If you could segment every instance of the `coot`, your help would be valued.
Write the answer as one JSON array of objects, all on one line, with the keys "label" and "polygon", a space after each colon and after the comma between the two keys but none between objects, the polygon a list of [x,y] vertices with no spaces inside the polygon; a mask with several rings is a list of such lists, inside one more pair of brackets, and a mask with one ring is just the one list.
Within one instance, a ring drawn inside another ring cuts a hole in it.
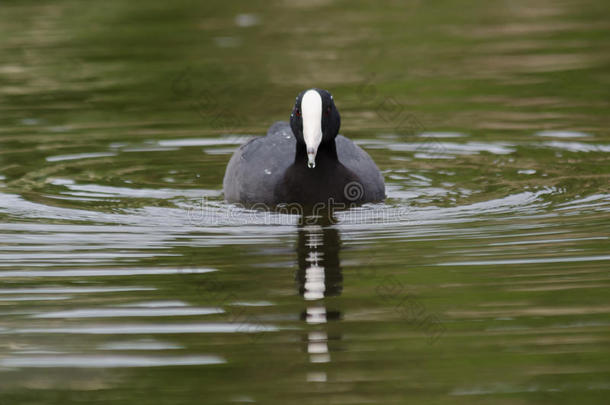
[{"label": "coot", "polygon": [[314,88],[303,91],[298,95],[290,117],[290,123],[282,121],[273,124],[265,137],[254,138],[239,147],[228,163],[223,182],[225,199],[229,202],[251,205],[264,204],[270,207],[283,203],[295,203],[309,205],[320,203],[349,204],[382,201],[385,197],[385,188],[382,175],[372,159],[365,151],[348,139],[338,133],[340,126],[340,116],[331,94],[326,90]]}]

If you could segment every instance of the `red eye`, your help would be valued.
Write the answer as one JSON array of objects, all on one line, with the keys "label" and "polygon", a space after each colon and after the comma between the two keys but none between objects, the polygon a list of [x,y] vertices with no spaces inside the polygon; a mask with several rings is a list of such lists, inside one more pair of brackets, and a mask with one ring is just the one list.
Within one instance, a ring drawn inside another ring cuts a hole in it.
[{"label": "red eye", "polygon": [[325,115],[328,115],[331,111],[331,106],[328,106],[325,111]]},{"label": "red eye", "polygon": [[295,110],[294,112],[297,117],[300,117],[301,115],[301,113],[299,109],[295,109]]}]

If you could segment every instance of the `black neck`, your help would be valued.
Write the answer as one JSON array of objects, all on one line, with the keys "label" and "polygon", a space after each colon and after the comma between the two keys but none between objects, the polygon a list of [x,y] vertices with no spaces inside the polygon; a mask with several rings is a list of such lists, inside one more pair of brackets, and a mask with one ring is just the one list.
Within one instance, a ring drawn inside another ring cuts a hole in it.
[{"label": "black neck", "polygon": [[[318,149],[316,157],[316,161],[319,165],[329,161],[336,162],[338,159],[336,147],[335,138],[330,141],[321,143]],[[300,164],[306,165],[308,160],[306,145],[303,143],[297,142],[296,144],[295,163]]]}]

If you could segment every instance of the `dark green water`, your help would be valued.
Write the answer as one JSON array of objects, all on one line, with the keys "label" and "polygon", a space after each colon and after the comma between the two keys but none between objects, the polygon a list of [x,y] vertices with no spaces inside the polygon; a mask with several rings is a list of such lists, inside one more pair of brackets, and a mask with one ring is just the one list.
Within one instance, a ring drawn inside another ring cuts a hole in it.
[{"label": "dark green water", "polygon": [[[194,404],[256,403],[265,404],[527,404],[607,403],[610,387],[610,234],[610,7],[608,1],[363,1],[177,2],[3,1],[0,9],[0,404]],[[245,211],[222,202],[222,175],[233,149],[250,136],[263,134],[274,120],[287,119],[296,93],[315,86],[332,90],[342,117],[342,133],[365,147],[385,174],[387,202],[337,213],[329,220],[277,214]]]}]

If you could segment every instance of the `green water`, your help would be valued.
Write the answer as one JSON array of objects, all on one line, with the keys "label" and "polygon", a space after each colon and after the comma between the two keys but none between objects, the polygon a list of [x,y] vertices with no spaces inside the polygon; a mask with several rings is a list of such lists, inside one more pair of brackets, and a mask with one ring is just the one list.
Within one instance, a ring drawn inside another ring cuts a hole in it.
[{"label": "green water", "polygon": [[[208,404],[243,403],[278,404],[527,404],[607,403],[610,387],[610,301],[608,296],[610,251],[610,7],[608,1],[390,1],[382,3],[353,1],[177,2],[4,1],[0,7],[0,404]],[[315,218],[243,210],[222,202],[222,176],[233,149],[251,135],[262,135],[273,121],[287,119],[297,92],[315,86],[331,90],[342,115],[342,132],[368,151],[383,172],[389,197],[385,202]]]}]

